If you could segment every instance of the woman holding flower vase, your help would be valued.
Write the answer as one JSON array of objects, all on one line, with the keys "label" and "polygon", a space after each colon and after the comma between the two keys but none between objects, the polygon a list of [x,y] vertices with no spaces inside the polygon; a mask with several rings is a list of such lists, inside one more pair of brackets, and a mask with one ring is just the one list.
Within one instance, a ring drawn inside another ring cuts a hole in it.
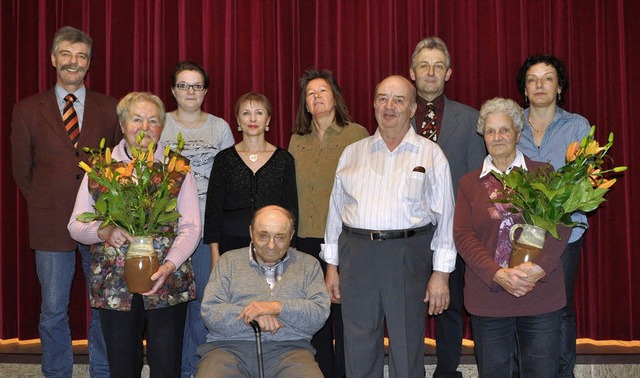
[{"label": "woman holding flower vase", "polygon": [[[199,242],[201,226],[197,189],[186,159],[169,151],[158,143],[165,120],[165,110],[162,102],[156,95],[136,92],[127,95],[118,103],[117,112],[124,138],[112,151],[93,151],[94,163],[92,167],[82,167],[88,172],[81,184],[68,228],[72,237],[82,243],[91,245],[91,261],[90,294],[91,306],[99,309],[111,374],[118,377],[139,377],[143,366],[143,336],[147,341],[147,359],[152,377],[180,377],[182,339],[188,301],[196,298],[191,264],[188,259]],[[151,277],[151,289],[140,294],[130,293],[125,276],[125,253],[134,236],[151,236],[160,265]]]},{"label": "woman holding flower vase", "polygon": [[511,246],[508,233],[513,224],[524,223],[520,215],[509,212],[509,204],[492,202],[500,198],[503,185],[492,173],[507,173],[516,167],[527,170],[534,170],[543,165],[532,161],[516,148],[524,126],[522,109],[512,100],[495,98],[486,102],[480,110],[477,131],[483,135],[489,154],[485,160],[482,168],[466,174],[459,183],[454,220],[454,236],[457,250],[467,264],[465,275],[465,306],[471,316],[476,358],[480,377],[511,377],[516,370],[524,377],[554,377],[556,372],[560,326],[560,311],[565,305],[564,285],[560,259],[569,234],[569,228],[560,227],[561,240],[547,236],[542,252],[538,258],[511,268],[507,267]]},{"label": "woman holding flower vase", "polygon": [[[527,58],[519,70],[517,77],[518,90],[524,95],[525,108],[524,112],[525,126],[518,148],[532,160],[549,163],[557,170],[566,164],[565,153],[572,142],[579,141],[589,133],[589,123],[583,116],[568,112],[561,108],[568,89],[568,79],[564,63],[552,55],[535,55]],[[583,224],[573,228],[568,245],[562,256],[567,302],[562,314],[560,363],[558,377],[573,377],[576,349],[576,325],[573,305],[574,283],[579,263],[580,253],[583,243],[583,235],[587,226],[587,219],[585,213],[577,212],[572,215],[573,220]]]}]

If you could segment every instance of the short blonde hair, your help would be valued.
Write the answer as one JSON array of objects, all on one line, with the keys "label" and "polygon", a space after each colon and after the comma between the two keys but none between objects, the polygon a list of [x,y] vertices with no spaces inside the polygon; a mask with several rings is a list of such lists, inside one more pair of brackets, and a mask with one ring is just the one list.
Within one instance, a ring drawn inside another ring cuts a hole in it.
[{"label": "short blonde hair", "polygon": [[162,100],[157,96],[149,92],[131,92],[123,97],[119,102],[117,106],[117,114],[120,125],[123,127],[124,123],[127,119],[129,114],[135,105],[142,102],[148,102],[156,106],[161,125],[164,125],[166,114]]},{"label": "short blonde hair", "polygon": [[484,135],[485,127],[485,123],[488,116],[495,113],[501,113],[506,115],[511,118],[514,127],[517,133],[521,133],[524,127],[524,117],[523,110],[514,100],[496,97],[489,100],[484,103],[481,108],[477,125],[477,132],[482,135]]}]

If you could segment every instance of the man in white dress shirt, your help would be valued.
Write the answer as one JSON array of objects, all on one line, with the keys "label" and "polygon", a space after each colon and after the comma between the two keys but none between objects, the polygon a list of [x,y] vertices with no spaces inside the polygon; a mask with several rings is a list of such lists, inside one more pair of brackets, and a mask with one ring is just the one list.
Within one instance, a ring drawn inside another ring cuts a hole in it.
[{"label": "man in white dress shirt", "polygon": [[347,147],[340,158],[332,191],[324,244],[320,255],[327,263],[326,284],[332,300],[341,300],[344,323],[346,367],[348,377],[383,377],[383,343],[385,319],[390,342],[389,373],[391,377],[424,377],[424,313],[439,314],[448,308],[448,275],[455,268],[456,252],[452,235],[454,200],[449,165],[441,149],[434,143],[416,134],[409,124],[416,110],[415,89],[410,81],[400,76],[390,76],[379,83],[375,90],[374,107],[378,128],[375,134]]}]

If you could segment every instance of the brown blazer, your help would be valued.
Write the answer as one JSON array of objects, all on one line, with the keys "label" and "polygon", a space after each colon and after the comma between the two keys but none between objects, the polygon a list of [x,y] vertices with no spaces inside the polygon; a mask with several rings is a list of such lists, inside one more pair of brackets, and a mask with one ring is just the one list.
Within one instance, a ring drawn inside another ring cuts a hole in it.
[{"label": "brown blazer", "polygon": [[18,187],[27,201],[28,211],[30,247],[35,250],[54,251],[70,251],[76,249],[77,242],[71,238],[67,229],[67,225],[73,209],[77,192],[84,173],[77,164],[82,160],[87,161],[89,155],[83,151],[83,147],[97,148],[102,138],[106,138],[107,146],[114,146],[122,137],[116,114],[117,99],[87,89],[83,121],[78,143],[78,149],[74,148],[63,125],[59,108],[56,102],[55,88],[48,91],[31,96],[17,103],[13,110],[11,138],[13,176]]}]

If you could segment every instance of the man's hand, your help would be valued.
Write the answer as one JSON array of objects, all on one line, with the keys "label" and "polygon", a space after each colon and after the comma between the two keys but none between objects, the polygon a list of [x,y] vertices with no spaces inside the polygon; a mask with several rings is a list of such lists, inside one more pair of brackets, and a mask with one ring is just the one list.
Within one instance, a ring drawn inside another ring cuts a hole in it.
[{"label": "man's hand", "polygon": [[535,283],[530,282],[527,275],[524,271],[514,268],[502,268],[495,273],[493,280],[495,282],[502,286],[508,293],[516,297],[521,297],[527,294],[535,287]]},{"label": "man's hand", "polygon": [[282,310],[282,305],[279,301],[265,302],[260,302],[254,301],[245,307],[239,314],[238,319],[242,320],[245,324],[249,325],[252,320],[258,320],[258,317],[265,315],[271,315],[277,317]]},{"label": "man's hand", "polygon": [[449,278],[449,273],[446,273],[437,271],[433,271],[429,281],[423,302],[429,303],[428,314],[431,315],[438,315],[448,309],[450,301],[450,296],[448,280]]},{"label": "man's hand", "polygon": [[338,267],[337,265],[327,264],[325,279],[325,284],[330,297],[331,303],[339,304],[341,299],[340,291],[339,286],[339,278]]},{"label": "man's hand", "polygon": [[283,323],[279,321],[277,317],[273,315],[262,315],[255,318],[258,323],[262,332],[270,332],[274,335],[283,325]]}]

